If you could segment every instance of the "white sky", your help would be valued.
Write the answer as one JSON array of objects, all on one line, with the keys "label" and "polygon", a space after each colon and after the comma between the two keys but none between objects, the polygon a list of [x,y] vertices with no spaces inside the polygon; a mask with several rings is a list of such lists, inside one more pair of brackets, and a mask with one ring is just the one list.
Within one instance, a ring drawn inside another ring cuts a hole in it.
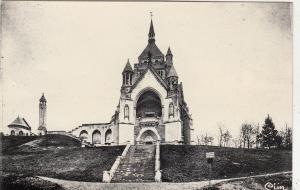
[{"label": "white sky", "polygon": [[154,15],[153,19],[156,36],[156,43],[164,54],[170,44],[174,57],[174,65],[183,84],[185,98],[192,114],[197,135],[205,134],[216,135],[218,130],[217,123],[222,122],[236,137],[242,122],[248,121],[263,124],[265,118],[269,113],[278,129],[286,124],[292,126],[292,39],[290,13],[290,6],[286,3],[178,3],[80,2],[4,2],[2,24],[2,60],[3,76],[0,81],[3,85],[3,126],[6,126],[19,115],[25,118],[35,131],[38,126],[38,101],[43,91],[48,101],[47,120],[48,130],[70,130],[83,123],[108,122],[116,108],[120,94],[121,74],[128,57],[131,63],[136,62],[139,55],[146,46],[150,20],[149,12],[152,11]]}]

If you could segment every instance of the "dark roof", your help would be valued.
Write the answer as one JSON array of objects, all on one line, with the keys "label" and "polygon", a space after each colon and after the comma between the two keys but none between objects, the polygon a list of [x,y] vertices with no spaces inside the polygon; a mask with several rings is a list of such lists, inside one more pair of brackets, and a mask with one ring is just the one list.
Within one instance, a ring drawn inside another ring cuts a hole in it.
[{"label": "dark roof", "polygon": [[150,43],[154,43],[155,41],[155,34],[153,25],[152,18],[151,20],[148,36],[148,42]]},{"label": "dark roof", "polygon": [[167,78],[172,77],[178,77],[177,73],[173,65],[172,65],[169,72],[167,76]]},{"label": "dark roof", "polygon": [[40,99],[40,102],[46,102],[46,97],[45,99],[44,93],[43,93]]},{"label": "dark roof", "polygon": [[156,35],[155,34],[153,24],[152,18],[151,21],[149,31],[149,35],[152,34]]},{"label": "dark roof", "polygon": [[129,58],[124,68],[123,73],[126,72],[133,72],[133,70],[129,61]]},{"label": "dark roof", "polygon": [[165,55],[172,55],[172,53],[170,47],[168,47],[167,54]]},{"label": "dark roof", "polygon": [[10,127],[19,127],[24,128],[30,130],[31,130],[31,128],[25,119],[18,116],[12,123],[7,126]]},{"label": "dark roof", "polygon": [[152,43],[148,43],[146,47],[143,51],[138,58],[140,60],[144,58],[149,56],[149,52],[153,58],[154,57],[160,56],[164,57],[164,55],[156,45],[154,42]]}]

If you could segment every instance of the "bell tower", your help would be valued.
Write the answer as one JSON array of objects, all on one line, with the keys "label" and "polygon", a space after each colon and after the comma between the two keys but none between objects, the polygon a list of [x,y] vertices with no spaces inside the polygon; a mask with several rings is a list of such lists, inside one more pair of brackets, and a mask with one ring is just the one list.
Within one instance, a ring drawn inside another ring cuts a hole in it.
[{"label": "bell tower", "polygon": [[39,136],[44,135],[47,133],[46,124],[46,115],[47,107],[46,103],[47,103],[46,99],[44,95],[44,93],[43,93],[39,101],[39,121],[38,134]]}]

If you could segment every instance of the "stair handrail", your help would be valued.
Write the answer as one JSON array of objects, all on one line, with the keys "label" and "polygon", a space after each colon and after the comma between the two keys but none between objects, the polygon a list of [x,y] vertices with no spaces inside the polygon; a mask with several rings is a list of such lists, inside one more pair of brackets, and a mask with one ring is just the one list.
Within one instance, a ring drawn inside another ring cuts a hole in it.
[{"label": "stair handrail", "polygon": [[159,139],[156,143],[156,147],[155,162],[155,182],[161,182],[161,177],[160,162],[160,142]]},{"label": "stair handrail", "polygon": [[125,158],[128,151],[130,147],[130,143],[128,142],[126,146],[121,155],[117,157],[114,163],[109,171],[103,171],[103,182],[110,183],[114,175],[122,160]]}]

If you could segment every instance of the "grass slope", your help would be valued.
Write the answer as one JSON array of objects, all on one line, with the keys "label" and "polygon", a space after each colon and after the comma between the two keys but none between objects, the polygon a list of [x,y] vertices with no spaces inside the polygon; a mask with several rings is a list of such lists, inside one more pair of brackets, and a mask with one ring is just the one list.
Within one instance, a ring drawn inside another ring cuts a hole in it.
[{"label": "grass slope", "polygon": [[79,147],[81,146],[81,142],[78,140],[68,136],[56,134],[50,134],[52,135],[48,135],[42,136],[38,138],[34,141],[27,143],[24,145],[32,146],[49,147],[51,146],[62,147],[66,146],[71,147]]},{"label": "grass slope", "polygon": [[18,146],[31,141],[35,140],[38,137],[32,136],[0,136],[1,148],[1,152],[9,152],[9,151],[17,148]]},{"label": "grass slope", "polygon": [[80,146],[76,140],[66,136],[58,135],[48,135],[46,136],[37,138],[36,140],[29,142],[12,151],[5,153],[1,156],[2,164],[2,171],[5,173],[23,174],[31,176],[37,176],[37,175],[57,178],[62,179],[84,181],[102,181],[102,175],[104,170],[109,170],[114,162],[117,156],[121,155],[124,148],[124,146],[105,147],[85,148],[77,147]]},{"label": "grass slope", "polygon": [[209,172],[208,165],[204,153],[214,151],[216,156],[212,168],[212,178],[214,179],[246,176],[258,174],[292,170],[292,151],[274,150],[261,150],[253,149],[247,150],[231,148],[223,148],[207,146],[189,145],[161,145],[161,158],[162,180],[168,182],[184,182],[204,180],[208,180]]}]

